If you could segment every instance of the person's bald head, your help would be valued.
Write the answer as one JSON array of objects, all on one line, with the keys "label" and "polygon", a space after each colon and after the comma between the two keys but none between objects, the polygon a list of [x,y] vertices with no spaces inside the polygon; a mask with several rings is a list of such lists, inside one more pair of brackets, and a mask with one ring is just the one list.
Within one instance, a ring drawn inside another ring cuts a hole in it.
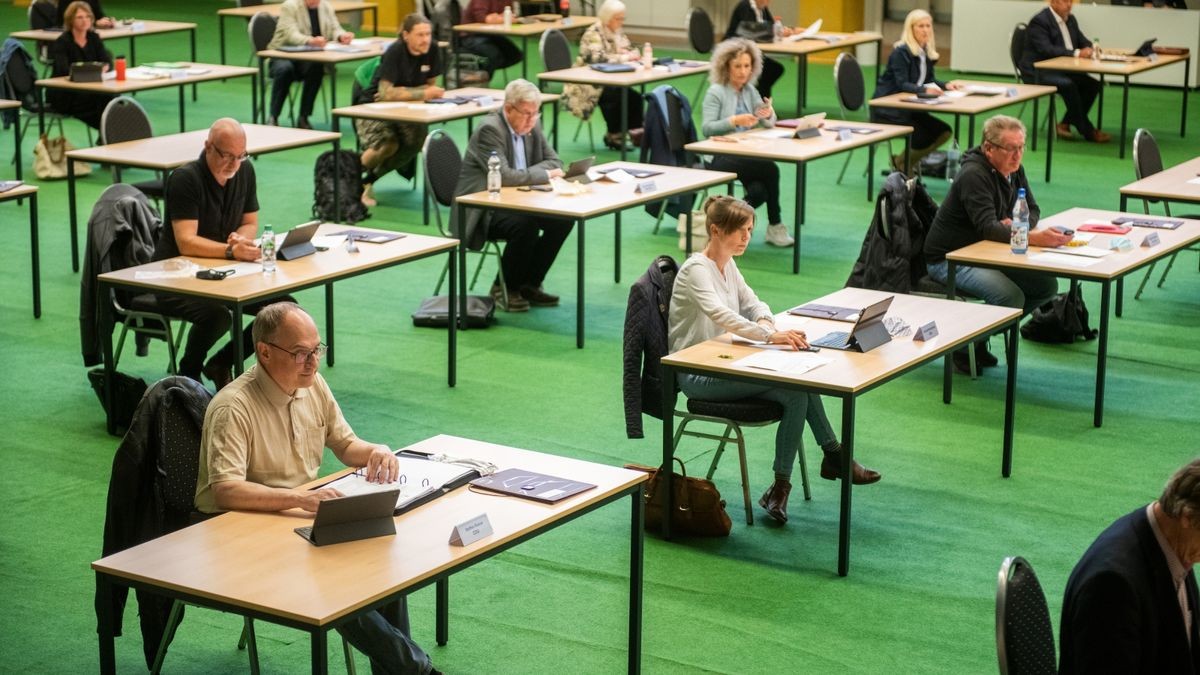
[{"label": "person's bald head", "polygon": [[242,163],[246,158],[246,140],[245,131],[237,120],[230,118],[220,118],[212,124],[204,147],[206,161],[210,171],[219,184],[223,185],[236,174]]}]

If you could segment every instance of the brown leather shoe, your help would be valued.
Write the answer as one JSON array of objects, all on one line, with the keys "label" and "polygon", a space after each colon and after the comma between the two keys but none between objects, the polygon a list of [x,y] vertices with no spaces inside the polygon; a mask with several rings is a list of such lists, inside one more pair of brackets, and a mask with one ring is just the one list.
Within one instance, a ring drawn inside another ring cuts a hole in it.
[{"label": "brown leather shoe", "polygon": [[520,289],[520,294],[531,306],[547,307],[559,305],[560,300],[559,296],[547,293],[542,287],[522,286]]},{"label": "brown leather shoe", "polygon": [[792,487],[790,482],[776,479],[773,483],[759,500],[759,505],[765,509],[768,516],[781,524],[787,523],[787,501]]},{"label": "brown leather shoe", "polygon": [[[836,480],[840,478],[841,463],[840,456],[840,451],[830,452],[825,451],[821,465],[820,472],[821,478],[828,480]],[[862,466],[856,461],[852,461],[852,484],[857,485],[863,485],[877,482],[882,478],[880,473]]]},{"label": "brown leather shoe", "polygon": [[1111,139],[1111,135],[1098,129],[1092,131],[1092,134],[1086,139],[1090,142],[1097,143],[1108,143]]},{"label": "brown leather shoe", "polygon": [[209,361],[202,369],[202,374],[213,382],[216,390],[219,391],[233,381],[232,368],[229,366],[218,362],[214,359]]},{"label": "brown leather shoe", "polygon": [[504,293],[499,284],[494,284],[491,289],[490,294],[498,308],[503,311],[510,312],[529,312],[530,304],[516,289],[508,288],[507,300]]},{"label": "brown leather shoe", "polygon": [[1069,124],[1065,123],[1058,123],[1056,126],[1056,134],[1058,139],[1063,140],[1071,140],[1074,138]]}]

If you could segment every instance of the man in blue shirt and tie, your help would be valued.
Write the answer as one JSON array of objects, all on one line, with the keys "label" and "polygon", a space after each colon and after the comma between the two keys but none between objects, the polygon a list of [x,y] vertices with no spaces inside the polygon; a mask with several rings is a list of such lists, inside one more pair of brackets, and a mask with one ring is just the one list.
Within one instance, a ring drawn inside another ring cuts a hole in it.
[{"label": "man in blue shirt and tie", "polygon": [[[545,136],[539,124],[541,101],[539,89],[525,79],[511,81],[505,88],[505,101],[501,110],[487,115],[470,138],[456,190],[458,196],[486,190],[489,158],[494,151],[500,160],[502,186],[521,186],[547,184],[551,178],[564,176],[561,162]],[[560,298],[544,291],[544,279],[573,226],[573,221],[530,213],[498,212],[466,209],[466,224],[457,223],[457,209],[452,217],[452,230],[473,250],[481,249],[487,239],[507,241],[501,262],[501,268],[507,289],[507,299],[498,282],[493,284],[491,292],[501,310],[512,312],[528,311],[530,306],[556,306]]]}]

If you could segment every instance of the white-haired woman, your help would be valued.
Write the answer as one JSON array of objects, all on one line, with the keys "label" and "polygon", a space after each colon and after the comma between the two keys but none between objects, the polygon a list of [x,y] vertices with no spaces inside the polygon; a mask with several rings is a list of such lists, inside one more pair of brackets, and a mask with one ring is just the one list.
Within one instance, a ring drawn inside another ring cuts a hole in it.
[{"label": "white-haired woman", "polygon": [[[590,26],[581,37],[579,55],[576,61],[577,66],[598,63],[619,63],[634,62],[640,59],[640,52],[632,47],[629,39],[623,32],[623,26],[626,16],[626,5],[620,0],[606,0],[597,11],[598,21]],[[622,87],[598,87],[574,84],[564,86],[568,109],[585,120],[598,104],[607,125],[606,146],[613,149],[620,149],[623,142],[621,121],[622,109]],[[639,144],[644,120],[640,96],[630,91],[626,98],[625,111],[631,138]]]},{"label": "white-haired woman", "polygon": [[[948,82],[936,79],[934,66],[939,57],[935,44],[932,18],[929,12],[916,8],[906,16],[900,41],[896,42],[885,69],[880,72],[874,94],[875,98],[901,92],[937,94],[958,88],[957,82]],[[872,121],[914,126],[908,162],[911,166],[949,140],[953,133],[947,124],[926,112],[872,108]],[[902,171],[905,159],[902,154],[892,158],[894,168]]]},{"label": "white-haired woman", "polygon": [[[773,127],[777,119],[769,98],[762,98],[754,85],[762,71],[763,55],[754,43],[742,38],[732,38],[717,45],[713,53],[710,74],[711,84],[703,101],[702,118],[702,133],[706,136],[718,136],[759,127]],[[741,157],[715,156],[709,164],[711,169],[736,173],[745,190],[745,201],[754,208],[766,203],[768,215],[767,244],[783,247],[794,246],[794,240],[783,223],[780,201],[780,177],[777,165],[768,160]]]}]

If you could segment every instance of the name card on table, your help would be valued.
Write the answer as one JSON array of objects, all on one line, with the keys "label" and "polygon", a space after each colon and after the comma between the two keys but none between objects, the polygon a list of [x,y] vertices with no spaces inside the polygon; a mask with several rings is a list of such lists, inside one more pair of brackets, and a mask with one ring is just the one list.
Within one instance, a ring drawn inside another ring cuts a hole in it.
[{"label": "name card on table", "polygon": [[656,181],[650,180],[638,182],[635,192],[640,193],[649,193],[657,191]]},{"label": "name card on table", "polygon": [[486,95],[483,95],[476,97],[475,101],[480,107],[484,107],[492,105],[494,103],[494,99],[490,96]]},{"label": "name card on table", "polygon": [[936,322],[932,321],[918,327],[914,335],[913,341],[926,341],[932,339],[938,335],[938,330]]},{"label": "name card on table", "polygon": [[852,139],[853,134],[853,130],[849,128],[845,127],[840,127],[837,132],[839,141],[848,141]]},{"label": "name card on table", "polygon": [[1158,233],[1152,232],[1145,236],[1141,244],[1142,247],[1150,248],[1159,245],[1161,242]]},{"label": "name card on table", "polygon": [[493,534],[493,529],[486,514],[481,514],[455,526],[452,531],[449,542],[452,546],[466,546]]},{"label": "name card on table", "polygon": [[1018,94],[1018,89],[1015,87],[1010,87],[1006,89],[1006,97],[1011,98],[1015,98]]}]

